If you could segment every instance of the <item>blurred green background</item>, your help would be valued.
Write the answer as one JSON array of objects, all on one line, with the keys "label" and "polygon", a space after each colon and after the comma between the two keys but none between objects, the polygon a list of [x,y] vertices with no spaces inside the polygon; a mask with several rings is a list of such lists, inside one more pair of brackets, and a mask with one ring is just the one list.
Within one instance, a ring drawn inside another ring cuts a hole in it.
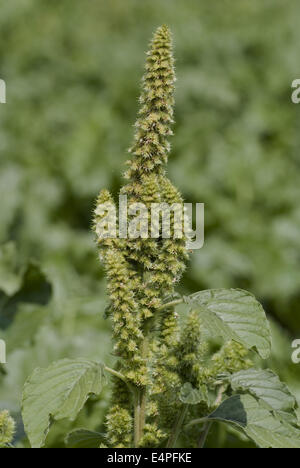
[{"label": "blurred green background", "polygon": [[[272,322],[274,338],[272,358],[267,364],[275,368],[300,399],[300,367],[291,362],[292,338],[300,338],[300,253],[299,108],[291,102],[291,82],[299,77],[300,1],[264,0],[150,0],[11,0],[0,5],[0,77],[7,83],[7,105],[0,105],[0,338],[6,339],[8,349],[7,364],[0,375],[0,408],[10,409],[19,421],[21,388],[32,368],[43,366],[59,358],[85,356],[111,362],[110,325],[102,316],[106,305],[105,283],[90,229],[95,197],[101,188],[107,187],[118,194],[138,106],[137,101],[147,45],[154,29],[162,23],[167,23],[174,34],[177,76],[175,132],[169,166],[169,176],[182,191],[186,201],[206,203],[206,239],[204,249],[195,252],[181,287],[188,292],[209,288],[236,287],[248,289],[261,300]],[[91,401],[74,425],[94,428],[100,423],[109,397],[105,393],[100,400]],[[63,434],[70,423],[55,424],[48,439],[48,446],[63,446]],[[219,446],[241,445],[234,435],[221,433],[213,442]],[[21,424],[18,437],[23,437]]]}]

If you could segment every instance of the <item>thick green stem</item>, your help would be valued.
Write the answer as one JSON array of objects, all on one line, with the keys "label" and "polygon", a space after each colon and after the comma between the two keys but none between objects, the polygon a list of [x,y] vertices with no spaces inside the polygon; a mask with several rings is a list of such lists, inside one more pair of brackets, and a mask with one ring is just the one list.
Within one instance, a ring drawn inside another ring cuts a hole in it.
[{"label": "thick green stem", "polygon": [[[147,388],[145,387],[139,390],[140,400],[139,423],[139,440],[142,438],[145,424],[146,415],[147,393]],[[141,355],[144,360],[147,360],[149,352],[149,342],[151,329],[153,325],[154,319],[153,317],[146,322],[144,329],[144,338],[141,349]]]},{"label": "thick green stem", "polygon": [[[204,422],[205,424],[199,440],[199,444],[198,447],[203,449],[209,432],[213,423],[213,421],[209,421],[205,416],[204,418],[196,419],[189,422],[185,427],[186,428],[203,423]],[[215,406],[219,406],[221,404],[222,400],[223,394],[226,388],[224,385],[221,385],[218,392],[217,397],[214,404]]]},{"label": "thick green stem", "polygon": [[181,298],[182,299],[177,299],[170,302],[162,305],[159,309],[161,311],[171,307],[174,307],[175,306],[183,303],[183,299]]},{"label": "thick green stem", "polygon": [[179,434],[180,434],[183,423],[188,409],[188,405],[183,405],[183,406],[179,413],[172,431],[167,444],[167,448],[171,448],[175,447]]},{"label": "thick green stem", "polygon": [[141,413],[141,395],[139,390],[136,390],[134,400],[134,447],[138,447],[141,435],[140,417]]},{"label": "thick green stem", "polygon": [[204,429],[200,437],[199,441],[198,448],[204,448],[205,443],[210,430],[213,423],[214,422],[210,421],[205,424]]},{"label": "thick green stem", "polygon": [[128,382],[124,375],[117,371],[106,366],[103,368],[112,375],[120,379],[125,382],[128,386],[133,395],[134,409],[134,446],[137,447],[142,436],[145,419],[146,392],[145,388],[142,390],[133,386],[133,385]]},{"label": "thick green stem", "polygon": [[144,388],[140,391],[140,439],[142,438],[145,424],[146,414],[147,393],[147,390],[148,389]]}]

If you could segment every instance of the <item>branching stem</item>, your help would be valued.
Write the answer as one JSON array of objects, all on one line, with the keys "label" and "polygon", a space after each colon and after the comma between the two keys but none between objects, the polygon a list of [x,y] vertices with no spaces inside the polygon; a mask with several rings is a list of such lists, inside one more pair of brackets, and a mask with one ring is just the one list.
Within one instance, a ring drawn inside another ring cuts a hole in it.
[{"label": "branching stem", "polygon": [[158,310],[162,311],[163,310],[183,303],[183,299],[181,298],[179,299],[177,299],[172,301],[168,303],[163,304]]},{"label": "branching stem", "polygon": [[[205,423],[203,430],[201,434],[198,447],[200,448],[204,448],[205,443],[210,430],[213,423],[213,421],[209,421],[207,417],[203,417],[205,418],[196,419],[189,422],[185,427],[186,428],[203,423]],[[223,384],[219,389],[217,397],[214,404],[215,406],[219,406],[220,405],[222,400],[223,394],[226,388]]]},{"label": "branching stem", "polygon": [[108,372],[112,375],[120,379],[125,383],[128,385],[128,382],[124,375],[117,371],[106,366],[105,365],[104,370]]}]

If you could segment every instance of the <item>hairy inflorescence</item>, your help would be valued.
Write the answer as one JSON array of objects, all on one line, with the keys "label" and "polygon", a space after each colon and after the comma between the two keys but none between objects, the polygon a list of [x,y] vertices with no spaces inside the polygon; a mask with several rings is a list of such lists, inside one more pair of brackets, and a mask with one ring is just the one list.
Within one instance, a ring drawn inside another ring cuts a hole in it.
[{"label": "hairy inflorescence", "polygon": [[3,448],[12,442],[14,436],[15,428],[15,423],[13,419],[7,410],[4,410],[0,412],[0,448]]},{"label": "hairy inflorescence", "polygon": [[[201,365],[207,347],[201,336],[201,324],[197,314],[191,313],[180,333],[179,319],[172,304],[168,305],[168,298],[174,295],[176,285],[183,274],[188,256],[185,237],[174,237],[176,209],[183,210],[183,200],[181,194],[167,177],[166,168],[170,147],[169,138],[172,134],[175,77],[171,35],[167,26],[161,26],[154,34],[147,57],[140,99],[140,108],[135,126],[134,141],[129,151],[132,156],[127,162],[128,168],[125,174],[126,184],[120,189],[120,195],[127,197],[128,205],[141,203],[148,208],[155,203],[174,208],[170,223],[170,238],[162,236],[162,216],[155,220],[159,225],[159,238],[124,238],[120,236],[105,237],[98,235],[104,219],[108,224],[115,219],[107,219],[105,208],[112,207],[112,218],[116,217],[117,207],[111,194],[106,190],[101,191],[97,200],[94,219],[94,228],[101,261],[103,262],[107,279],[110,302],[108,310],[113,326],[114,352],[118,359],[118,370],[123,376],[126,383],[115,378],[113,382],[112,405],[106,419],[108,444],[112,447],[128,447],[135,445],[146,447],[155,447],[168,438],[184,406],[177,398],[181,387],[186,381],[195,387],[211,381],[219,370],[220,359],[224,358],[230,363],[229,348],[219,352],[210,368]],[[150,223],[141,212],[139,223]]]},{"label": "hairy inflorescence", "polygon": [[[165,239],[161,237],[154,239],[150,238],[128,239],[109,239],[97,238],[101,258],[104,263],[108,282],[108,288],[111,304],[110,308],[115,342],[114,352],[120,359],[120,369],[125,376],[137,389],[140,399],[142,424],[144,425],[146,416],[146,387],[151,388],[153,370],[149,364],[155,353],[160,363],[153,366],[165,373],[165,380],[169,374],[169,359],[162,365],[166,350],[176,334],[177,320],[174,309],[169,309],[163,317],[159,311],[163,304],[164,297],[172,293],[184,270],[187,257],[184,239]],[[121,189],[121,194],[127,196],[128,203],[142,203],[149,208],[152,203],[183,204],[182,196],[167,177],[165,168],[170,150],[169,136],[172,135],[175,73],[170,32],[166,26],[161,26],[155,33],[148,53],[140,100],[141,105],[135,126],[136,130],[133,144],[129,151],[132,155],[125,177],[128,181]],[[114,204],[114,200],[107,190],[102,190],[98,198],[95,212],[95,231],[103,216],[97,208],[105,203]],[[114,407],[107,418],[111,433],[115,410]],[[149,425],[144,428],[153,442],[153,426]],[[161,338],[159,342],[155,341],[154,331],[159,333]],[[162,381],[160,391],[165,389]],[[122,406],[122,401],[114,402]]]}]

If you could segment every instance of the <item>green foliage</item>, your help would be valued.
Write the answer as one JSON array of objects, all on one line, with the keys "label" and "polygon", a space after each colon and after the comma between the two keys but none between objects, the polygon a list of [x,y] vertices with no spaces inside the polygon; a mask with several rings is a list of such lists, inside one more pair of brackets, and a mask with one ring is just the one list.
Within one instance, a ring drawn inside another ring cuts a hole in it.
[{"label": "green foliage", "polygon": [[189,383],[185,383],[182,387],[180,393],[179,398],[182,403],[192,405],[197,404],[203,401],[207,402],[207,391],[206,387],[202,386],[202,388],[198,389],[193,388],[191,384]]},{"label": "green foliage", "polygon": [[[9,408],[17,423],[16,441],[21,446],[27,445],[20,418],[20,396],[24,381],[35,367],[47,368],[51,362],[66,358],[75,359],[79,356],[113,365],[110,340],[110,324],[101,317],[106,307],[103,272],[99,269],[90,234],[91,208],[99,187],[108,187],[115,196],[121,185],[121,167],[126,158],[125,150],[129,143],[129,126],[134,118],[145,43],[153,28],[162,21],[170,25],[175,37],[178,80],[173,144],[168,173],[187,201],[206,202],[206,243],[201,252],[193,252],[191,265],[184,275],[180,290],[185,297],[193,291],[214,288],[243,288],[253,292],[263,304],[271,321],[273,350],[265,365],[279,374],[300,402],[299,369],[290,359],[292,337],[299,338],[299,235],[298,132],[297,106],[290,104],[290,83],[298,74],[299,2],[292,0],[286,4],[279,0],[230,1],[230,7],[220,9],[213,3],[194,0],[174,4],[171,0],[91,2],[87,5],[75,0],[56,1],[10,0],[1,7],[0,28],[3,34],[0,50],[2,60],[1,77],[7,81],[8,103],[1,107],[0,120],[1,142],[0,175],[1,210],[0,217],[0,338],[7,340],[8,364],[0,368],[0,409]],[[46,441],[46,447],[64,447],[64,435],[75,428],[86,428],[103,434],[110,394],[106,387],[101,397],[89,400],[74,422],[60,421],[53,424]],[[237,359],[236,342],[230,342],[219,348],[219,343],[209,341],[199,353],[201,365],[209,375],[223,374],[225,361],[229,372],[240,370],[249,356],[240,350]],[[248,446],[246,441],[230,428],[214,424],[208,446]],[[34,272],[36,283],[28,276],[24,290],[18,295],[27,268]],[[174,378],[174,352],[169,355],[169,376]],[[185,305],[177,307],[182,327],[185,315]],[[148,432],[152,446],[157,433],[152,424]],[[148,411],[156,417],[157,402],[152,402]],[[203,409],[194,404],[195,418]],[[203,346],[206,331],[201,326],[201,340]],[[176,380],[179,392],[183,383]],[[162,363],[167,354],[161,352]]]},{"label": "green foliage", "polygon": [[300,448],[299,435],[299,428],[296,429],[285,421],[280,419],[274,412],[269,410],[261,401],[256,399],[249,395],[236,395],[224,401],[213,413],[208,416],[208,420],[214,420],[232,423],[243,429],[243,430],[260,448]]},{"label": "green foliage", "polygon": [[81,359],[75,360],[63,360],[55,363],[46,369],[36,369],[25,385],[22,400],[24,426],[30,441],[33,448],[40,448],[44,443],[49,427],[50,421],[50,417],[57,420],[67,418],[74,420],[82,408],[90,394],[99,394],[102,388],[103,366],[93,362]]},{"label": "green foliage", "polygon": [[[18,259],[16,249],[14,243],[8,243],[3,245],[0,254],[0,262],[2,269],[2,280],[0,276],[0,298],[1,308],[0,325],[2,329],[6,328],[15,318],[19,304],[31,303],[46,305],[50,299],[52,291],[52,287],[36,262],[31,261],[27,265],[18,267]],[[4,275],[6,270],[8,270],[8,276]]]},{"label": "green foliage", "polygon": [[254,396],[265,402],[269,407],[271,409],[276,411],[283,419],[293,419],[293,422],[298,422],[295,413],[296,402],[294,397],[290,392],[286,385],[282,383],[272,371],[266,370],[260,370],[250,369],[246,371],[241,371],[232,375],[230,379],[230,383],[234,391],[245,391],[250,393]]},{"label": "green foliage", "polygon": [[99,448],[102,440],[103,439],[103,435],[94,431],[90,431],[83,429],[77,429],[68,434],[66,438],[66,444],[67,448]]},{"label": "green foliage", "polygon": [[[175,446],[188,428],[197,424],[206,423],[199,434],[189,435],[189,446],[197,442],[203,448],[212,420],[234,424],[260,447],[299,447],[300,427],[295,413],[296,401],[287,388],[273,372],[251,369],[246,350],[256,350],[261,358],[268,359],[271,349],[271,333],[263,308],[254,296],[242,290],[224,289],[203,291],[187,296],[175,296],[174,285],[180,279],[187,256],[184,239],[166,239],[161,235],[156,239],[127,239],[117,237],[103,238],[99,228],[103,221],[103,203],[115,206],[112,195],[102,190],[97,200],[94,224],[100,259],[104,262],[110,301],[109,311],[112,319],[114,346],[117,362],[114,370],[87,360],[61,360],[46,369],[37,369],[25,384],[22,403],[24,425],[32,447],[40,447],[44,444],[51,419],[75,419],[91,393],[99,394],[102,388],[102,375],[104,368],[114,376],[111,403],[106,418],[105,446],[116,448]],[[167,178],[164,167],[170,147],[166,138],[171,132],[174,83],[175,79],[170,34],[167,26],[161,26],[154,35],[147,60],[134,145],[131,150],[133,154],[126,177],[130,180],[119,193],[129,196],[129,201],[149,204],[158,201],[183,204],[180,195]],[[180,334],[175,306],[181,303],[187,304],[190,309]],[[221,338],[226,342],[217,353],[209,353],[209,339],[203,335],[204,330],[210,337]],[[66,439],[66,443],[82,443],[82,432],[74,436],[73,431]],[[96,443],[90,432],[84,432],[83,443]],[[221,401],[233,391],[245,392]],[[177,299],[166,302],[166,295]]]},{"label": "green foliage", "polygon": [[265,359],[270,355],[271,345],[271,337],[269,328],[264,311],[261,305],[252,295],[245,291],[239,290],[210,290],[196,293],[186,298],[185,301],[193,308],[198,308],[201,315],[201,319],[204,324],[214,336],[220,336],[227,340],[235,340],[249,349],[256,348],[261,357]]}]

